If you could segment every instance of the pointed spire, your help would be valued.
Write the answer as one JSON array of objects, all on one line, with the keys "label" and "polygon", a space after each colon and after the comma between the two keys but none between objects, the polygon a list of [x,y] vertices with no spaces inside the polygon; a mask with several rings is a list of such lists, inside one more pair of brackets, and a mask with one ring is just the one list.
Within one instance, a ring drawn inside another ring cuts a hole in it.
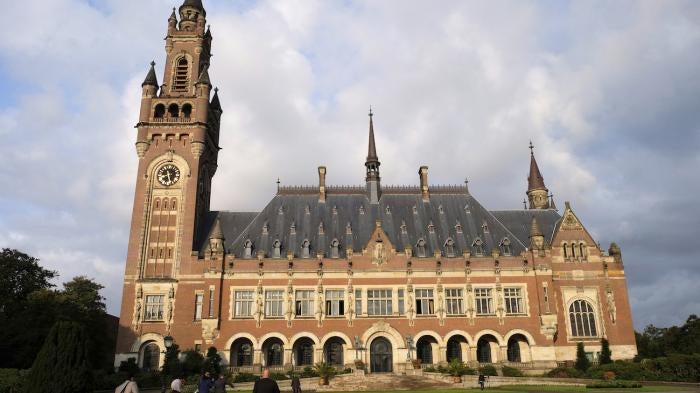
[{"label": "pointed spire", "polygon": [[544,182],[543,178],[538,167],[536,160],[534,156],[534,147],[531,141],[530,142],[529,147],[531,151],[530,170],[528,180],[528,190],[541,189],[546,188]]},{"label": "pointed spire", "polygon": [[211,25],[209,25],[208,24],[207,29],[205,33],[205,38],[210,38],[212,37],[211,32],[211,28],[210,30]]},{"label": "pointed spire", "polygon": [[158,83],[156,73],[154,67],[156,63],[153,61],[150,63],[151,67],[143,83],[142,82],[142,87],[147,85],[151,86],[158,87]]},{"label": "pointed spire", "polygon": [[554,210],[558,210],[556,206],[553,197],[554,199],[554,195],[551,192],[549,196],[550,200],[550,204],[549,208]]},{"label": "pointed spire", "polygon": [[378,203],[381,196],[379,169],[380,163],[376,151],[373,122],[373,113],[370,106],[369,117],[369,134],[368,155],[365,163],[366,171],[366,182],[368,197],[371,203]]},{"label": "pointed spire", "polygon": [[369,144],[368,149],[367,162],[378,162],[378,157],[376,151],[373,123],[373,112],[370,106],[369,115]]},{"label": "pointed spire", "polygon": [[217,86],[215,89],[214,87],[214,94],[212,99],[210,105],[212,109],[218,111],[222,111],[220,101],[218,96],[218,92],[219,90]]},{"label": "pointed spire", "polygon": [[168,22],[177,22],[176,8],[174,7],[173,6],[172,12],[168,20],[170,21]]},{"label": "pointed spire", "polygon": [[224,240],[224,235],[222,230],[221,227],[219,219],[217,218],[215,222],[214,226],[209,238],[212,239]]},{"label": "pointed spire", "polygon": [[204,67],[200,74],[198,78],[197,84],[205,84],[209,86],[211,86],[210,78],[209,75],[208,70],[209,66],[205,66],[207,67]]}]

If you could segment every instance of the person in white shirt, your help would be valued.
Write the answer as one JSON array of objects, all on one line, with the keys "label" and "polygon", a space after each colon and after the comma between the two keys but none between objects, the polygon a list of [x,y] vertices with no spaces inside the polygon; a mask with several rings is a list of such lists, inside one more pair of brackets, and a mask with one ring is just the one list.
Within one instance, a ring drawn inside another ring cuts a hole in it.
[{"label": "person in white shirt", "polygon": [[127,379],[115,389],[115,393],[139,393],[139,389],[137,384],[134,379],[134,375],[129,375]]},{"label": "person in white shirt", "polygon": [[175,378],[172,382],[170,387],[172,392],[175,393],[181,393],[182,391],[183,386],[183,382],[181,378]]}]

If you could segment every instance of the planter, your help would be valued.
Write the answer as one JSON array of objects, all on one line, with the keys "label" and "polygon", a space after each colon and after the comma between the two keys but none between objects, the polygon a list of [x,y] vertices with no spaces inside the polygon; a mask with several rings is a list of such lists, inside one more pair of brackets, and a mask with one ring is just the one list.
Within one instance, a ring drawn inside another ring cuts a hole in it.
[{"label": "planter", "polygon": [[462,377],[460,376],[452,376],[453,383],[462,383]]},{"label": "planter", "polygon": [[329,382],[328,377],[319,377],[319,386],[329,385],[328,384]]}]

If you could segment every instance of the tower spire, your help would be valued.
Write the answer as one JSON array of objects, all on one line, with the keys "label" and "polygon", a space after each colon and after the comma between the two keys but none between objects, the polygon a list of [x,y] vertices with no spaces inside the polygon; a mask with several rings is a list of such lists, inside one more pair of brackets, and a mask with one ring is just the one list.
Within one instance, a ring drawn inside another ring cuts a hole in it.
[{"label": "tower spire", "polygon": [[369,115],[369,132],[368,153],[365,164],[366,170],[366,179],[368,196],[371,203],[378,203],[380,196],[380,180],[379,169],[380,163],[377,155],[373,123],[373,114],[372,109],[370,106]]},{"label": "tower spire", "polygon": [[534,147],[531,140],[528,146],[531,152],[530,163],[530,167],[528,179],[528,189],[526,193],[530,203],[530,209],[547,209],[550,207],[549,198],[549,193],[546,187],[534,155]]},{"label": "tower spire", "polygon": [[143,83],[142,82],[142,87],[145,86],[153,86],[157,88],[158,87],[158,83],[155,68],[154,70],[155,63],[156,65],[155,61],[150,62],[151,67]]}]

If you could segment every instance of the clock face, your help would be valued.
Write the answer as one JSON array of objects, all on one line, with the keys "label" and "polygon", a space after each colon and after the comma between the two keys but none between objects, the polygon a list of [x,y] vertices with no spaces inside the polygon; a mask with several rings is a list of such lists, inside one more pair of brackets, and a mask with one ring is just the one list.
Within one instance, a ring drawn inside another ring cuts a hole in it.
[{"label": "clock face", "polygon": [[170,164],[166,164],[159,169],[157,173],[157,178],[160,183],[165,186],[170,186],[174,184],[179,180],[180,176],[180,172],[178,168],[174,165]]}]

